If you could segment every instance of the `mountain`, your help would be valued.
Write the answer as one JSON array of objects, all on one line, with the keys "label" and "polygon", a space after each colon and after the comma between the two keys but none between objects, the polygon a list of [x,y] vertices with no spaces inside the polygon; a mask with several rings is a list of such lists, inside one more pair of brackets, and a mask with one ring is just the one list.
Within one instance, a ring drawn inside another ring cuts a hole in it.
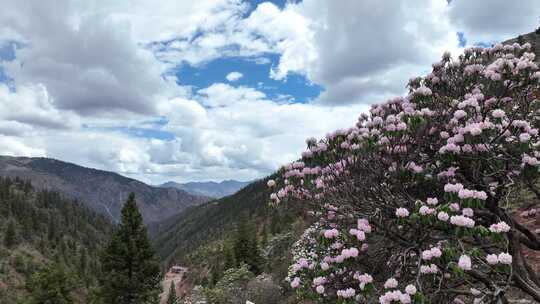
[{"label": "mountain", "polygon": [[178,183],[171,181],[163,184],[159,186],[167,188],[167,187],[179,189],[186,191],[189,193],[194,195],[205,196],[216,198],[221,198],[225,196],[231,195],[237,192],[241,189],[248,185],[251,182],[244,182],[233,180],[227,180],[220,182],[198,182]]},{"label": "mountain", "polygon": [[109,219],[89,209],[79,202],[67,199],[57,192],[35,189],[30,183],[18,179],[0,178],[0,241],[0,303],[39,303],[34,301],[28,302],[32,290],[43,295],[42,285],[35,286],[34,278],[43,277],[45,269],[63,269],[72,287],[71,295],[76,303],[89,303],[90,290],[96,286],[99,265],[99,255],[102,248],[106,244],[113,229],[113,225]]},{"label": "mountain", "polygon": [[82,201],[91,209],[107,216],[114,221],[118,221],[120,214],[121,207],[131,192],[135,193],[141,212],[146,223],[160,221],[183,210],[187,207],[200,204],[209,200],[209,198],[190,194],[183,190],[172,188],[153,187],[139,181],[111,172],[88,168],[49,158],[35,158],[0,156],[0,176],[9,177],[18,177],[24,180],[30,180],[35,188],[54,190],[60,192],[69,198]]},{"label": "mountain", "polygon": [[232,195],[194,207],[188,208],[180,214],[171,217],[161,222],[153,224],[149,226],[149,231],[154,240],[155,248],[158,248],[158,253],[162,260],[167,260],[176,255],[180,255],[196,248],[210,239],[220,238],[222,233],[230,228],[234,228],[234,224],[244,215],[251,217],[264,214],[273,210],[267,205],[269,193],[264,180],[252,183],[238,192]]},{"label": "mountain", "polygon": [[[260,277],[270,281],[260,282],[255,279],[248,286],[281,286],[273,294],[278,298],[277,302],[273,302],[264,297],[255,303],[296,303],[286,300],[291,294],[281,292],[289,287],[283,279],[287,274],[290,261],[290,249],[294,241],[300,236],[309,220],[305,218],[302,209],[305,205],[286,204],[276,207],[269,205],[269,196],[271,192],[266,183],[272,176],[251,183],[233,195],[188,208],[184,211],[161,222],[150,224],[148,228],[157,252],[165,267],[176,264],[190,268],[182,284],[182,290],[191,290],[196,295],[197,285],[211,286],[222,278],[227,281],[227,248],[233,245],[239,223],[244,222],[255,231],[264,262],[261,268],[265,274]],[[240,286],[239,289],[250,294],[256,292],[252,287]]]}]

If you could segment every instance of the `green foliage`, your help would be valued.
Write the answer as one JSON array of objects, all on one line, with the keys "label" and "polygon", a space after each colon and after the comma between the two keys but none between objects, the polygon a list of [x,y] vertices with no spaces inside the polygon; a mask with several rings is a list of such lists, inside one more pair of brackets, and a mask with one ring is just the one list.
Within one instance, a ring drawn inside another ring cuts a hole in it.
[{"label": "green foliage", "polygon": [[71,292],[74,288],[73,281],[69,274],[67,274],[61,265],[50,265],[32,275],[31,279],[28,285],[31,292],[29,299],[28,304],[67,304],[74,303]]},{"label": "green foliage", "polygon": [[244,292],[248,283],[254,276],[252,272],[248,270],[248,265],[242,264],[237,268],[232,268],[225,271],[223,276],[217,283],[214,288],[205,289],[205,295],[211,304],[219,304],[238,303],[245,302],[245,297]]},{"label": "green foliage", "polygon": [[224,269],[226,270],[232,268],[234,268],[237,264],[233,249],[230,243],[226,241],[223,247],[224,257]]},{"label": "green foliage", "polygon": [[15,224],[13,220],[10,220],[8,223],[4,237],[4,246],[8,247],[6,248],[10,248],[12,247],[16,244],[17,238],[16,232],[15,229]]},{"label": "green foliage", "polygon": [[237,268],[232,268],[225,271],[222,277],[213,288],[205,288],[204,293],[209,303],[216,304],[244,304],[247,300],[257,303],[274,304],[283,303],[282,288],[275,284],[269,276],[263,276],[255,277],[246,264],[242,264]]},{"label": "green foliage", "polygon": [[265,180],[260,180],[249,185],[233,195],[197,206],[188,208],[180,214],[162,222],[150,226],[149,230],[153,238],[154,247],[158,249],[158,254],[162,260],[168,262],[172,260],[179,262],[185,262],[185,258],[200,247],[217,240],[224,240],[233,236],[237,224],[240,218],[248,218],[255,221],[258,225],[262,225],[268,220],[273,220],[277,231],[283,227],[287,227],[294,219],[296,213],[292,212],[290,216],[283,216],[291,211],[281,212],[268,205],[268,197],[270,193]]},{"label": "green foliage", "polygon": [[[88,302],[87,296],[89,291],[95,284],[99,268],[98,253],[106,242],[112,228],[112,224],[108,219],[89,210],[80,203],[63,197],[59,193],[52,191],[36,191],[29,182],[20,179],[0,178],[0,239],[0,284],[3,288],[0,292],[0,303],[15,303],[28,299],[30,292],[27,288],[32,277],[37,271],[54,262],[63,266],[65,272],[73,274],[70,278],[77,287],[73,293],[75,301]],[[85,252],[88,268],[84,271],[79,271],[80,257],[76,252]],[[50,222],[54,222],[54,233],[50,236],[51,228]]]},{"label": "green foliage", "polygon": [[119,304],[151,303],[156,300],[161,290],[161,280],[159,264],[149,241],[142,217],[137,207],[134,194],[130,195],[122,210],[122,217],[120,225],[113,235],[101,258],[103,274],[101,280],[101,295],[104,303]]},{"label": "green foliage", "polygon": [[257,234],[255,225],[248,223],[245,219],[239,221],[237,228],[236,235],[234,241],[234,249],[235,259],[237,263],[244,263],[248,265],[251,272],[258,274],[261,272],[263,263],[260,254],[257,238]]},{"label": "green foliage", "polygon": [[170,289],[169,291],[169,295],[166,303],[169,304],[176,304],[178,303],[178,299],[176,295],[176,293],[174,281],[171,281]]}]

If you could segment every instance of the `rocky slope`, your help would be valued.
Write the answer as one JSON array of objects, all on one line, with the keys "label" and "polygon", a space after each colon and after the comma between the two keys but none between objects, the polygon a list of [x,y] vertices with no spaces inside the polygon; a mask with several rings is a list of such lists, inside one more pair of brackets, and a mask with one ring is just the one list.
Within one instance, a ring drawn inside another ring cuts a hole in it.
[{"label": "rocky slope", "polygon": [[121,207],[127,198],[130,192],[134,192],[144,218],[147,223],[159,221],[178,213],[187,207],[200,204],[208,200],[209,198],[190,194],[183,190],[172,188],[153,187],[139,181],[110,172],[88,168],[69,163],[47,158],[33,158],[0,156],[0,176],[15,177],[30,180],[37,189],[49,189],[58,191],[70,198],[77,199],[83,202],[91,209],[106,215],[114,221],[119,219]]}]

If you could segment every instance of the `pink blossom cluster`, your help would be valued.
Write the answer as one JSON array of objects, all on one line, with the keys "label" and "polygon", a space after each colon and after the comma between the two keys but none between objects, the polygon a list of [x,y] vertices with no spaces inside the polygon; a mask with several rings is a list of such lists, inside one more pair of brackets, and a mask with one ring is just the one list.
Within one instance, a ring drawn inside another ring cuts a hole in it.
[{"label": "pink blossom cluster", "polygon": [[402,218],[407,217],[409,216],[409,212],[406,208],[400,207],[401,208],[397,208],[395,214],[398,217]]},{"label": "pink blossom cluster", "polygon": [[379,297],[379,303],[384,304],[396,303],[400,303],[407,304],[412,303],[411,297],[410,295],[406,293],[402,293],[402,292],[398,290],[393,290],[395,291],[387,291],[386,293]]},{"label": "pink blossom cluster", "polygon": [[494,233],[504,233],[509,232],[511,228],[506,222],[502,221],[501,222],[494,224],[492,224],[489,228],[490,231]]},{"label": "pink blossom cluster", "polygon": [[507,253],[500,253],[499,255],[495,254],[489,254],[486,256],[486,260],[490,265],[503,264],[508,265],[512,264],[512,260],[513,260],[511,255]]},{"label": "pink blossom cluster", "polygon": [[425,249],[422,253],[422,259],[428,261],[432,259],[433,258],[438,258],[442,256],[442,251],[437,247],[433,247],[433,248],[426,250]]},{"label": "pink blossom cluster", "polygon": [[434,274],[438,272],[439,270],[437,266],[438,265],[432,264],[428,264],[430,265],[421,265],[420,269],[420,273],[425,274]]},{"label": "pink blossom cluster", "polygon": [[450,217],[450,223],[457,226],[462,227],[473,228],[475,225],[475,221],[472,219],[468,217],[460,215],[455,215]]},{"label": "pink blossom cluster", "polygon": [[[435,304],[449,299],[437,297],[446,288],[468,290],[477,285],[472,270],[492,279],[492,291],[482,294],[493,295],[496,288],[505,289],[508,285],[498,283],[512,280],[512,270],[495,265],[512,265],[513,260],[508,240],[513,234],[510,227],[516,227],[501,204],[501,200],[514,190],[519,191],[536,182],[540,175],[536,167],[540,164],[540,111],[540,75],[530,45],[515,44],[488,48],[473,47],[454,60],[447,52],[426,77],[416,77],[409,81],[409,94],[372,106],[369,112],[361,115],[353,127],[332,132],[319,140],[310,137],[301,159],[280,169],[281,179],[268,185],[273,192],[270,197],[275,204],[286,200],[307,202],[306,206],[316,215],[317,228],[304,235],[295,248],[295,258],[288,277],[291,284],[316,298],[352,303],[375,296],[383,303],[411,303],[411,295],[417,295],[416,282],[422,294]],[[365,259],[380,257],[386,265],[386,273],[369,273]],[[395,277],[407,286],[404,292],[397,290]],[[328,204],[339,206],[339,210],[328,210]],[[463,271],[450,271],[456,267]]]}]

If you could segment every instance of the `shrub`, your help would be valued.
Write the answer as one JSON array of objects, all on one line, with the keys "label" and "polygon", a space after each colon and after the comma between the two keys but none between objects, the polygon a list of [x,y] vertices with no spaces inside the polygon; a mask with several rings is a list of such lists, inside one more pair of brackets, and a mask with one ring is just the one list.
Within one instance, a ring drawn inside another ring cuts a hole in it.
[{"label": "shrub", "polygon": [[362,114],[357,124],[349,129],[336,131],[319,140],[309,139],[301,160],[283,167],[279,181],[270,181],[268,186],[277,188],[270,198],[275,205],[285,200],[295,201],[302,200],[315,218],[315,223],[293,247],[294,263],[290,268],[288,280],[301,296],[331,303],[353,303],[377,300],[381,303],[444,303],[473,299],[487,303],[505,302],[505,291],[513,284],[540,302],[540,281],[523,256],[523,249],[540,250],[540,237],[513,219],[509,207],[511,194],[525,189],[534,193],[540,198],[537,182],[539,177],[540,139],[538,132],[540,125],[540,73],[529,44],[499,45],[489,48],[470,48],[455,60],[446,52],[428,76],[411,79],[408,84],[409,94],[372,107],[369,114]]}]

